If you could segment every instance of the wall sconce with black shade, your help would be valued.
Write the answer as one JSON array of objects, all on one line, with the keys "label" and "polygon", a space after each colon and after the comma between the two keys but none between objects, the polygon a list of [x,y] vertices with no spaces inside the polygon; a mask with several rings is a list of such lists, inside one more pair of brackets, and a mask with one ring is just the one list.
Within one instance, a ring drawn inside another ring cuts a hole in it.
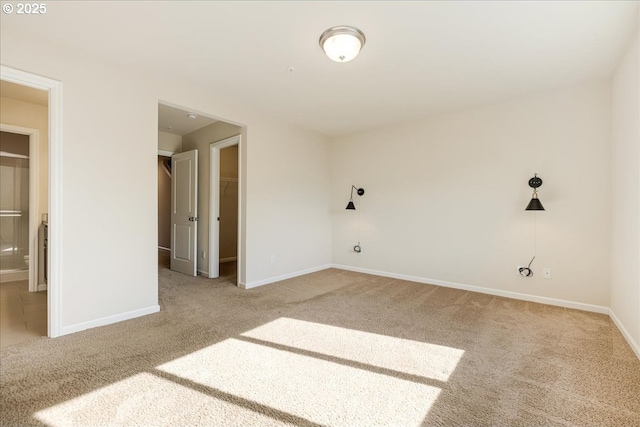
[{"label": "wall sconce with black shade", "polygon": [[534,177],[530,179],[528,183],[530,187],[534,189],[531,201],[530,201],[525,210],[530,211],[543,211],[545,210],[542,204],[538,198],[537,188],[541,186],[543,182],[541,178],[537,177],[537,174],[534,174]]},{"label": "wall sconce with black shade", "polygon": [[355,206],[353,202],[353,192],[354,188],[356,190],[358,195],[361,196],[366,192],[363,188],[358,188],[352,185],[350,200],[346,208],[348,210],[356,210]]},{"label": "wall sconce with black shade", "polygon": [[[535,176],[528,181],[528,185],[533,189],[533,193],[532,198],[525,210],[530,211],[543,211],[545,210],[542,204],[538,198],[537,188],[541,186],[543,182],[541,178],[537,177],[537,173],[533,175]],[[518,270],[519,274],[524,277],[533,277],[533,272],[531,266],[536,256],[537,240],[537,224],[535,221],[535,213],[534,216],[534,256],[526,267],[519,267]]]}]

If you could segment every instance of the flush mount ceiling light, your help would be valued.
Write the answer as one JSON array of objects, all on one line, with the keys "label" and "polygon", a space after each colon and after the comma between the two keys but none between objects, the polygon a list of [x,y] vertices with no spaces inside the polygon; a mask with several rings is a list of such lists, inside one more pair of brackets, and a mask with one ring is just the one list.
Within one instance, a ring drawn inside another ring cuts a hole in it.
[{"label": "flush mount ceiling light", "polygon": [[346,26],[338,26],[327,29],[320,37],[319,43],[326,55],[332,60],[336,62],[347,62],[352,60],[358,55],[366,40],[364,33],[360,30],[354,27]]}]

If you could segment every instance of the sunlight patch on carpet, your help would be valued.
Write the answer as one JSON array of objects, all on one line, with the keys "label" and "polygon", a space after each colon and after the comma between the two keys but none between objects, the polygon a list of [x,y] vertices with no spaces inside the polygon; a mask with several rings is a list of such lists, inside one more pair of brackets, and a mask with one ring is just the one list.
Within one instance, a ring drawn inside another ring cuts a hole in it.
[{"label": "sunlight patch on carpet", "polygon": [[247,409],[239,409],[236,405],[146,372],[138,374],[40,411],[34,414],[36,419],[52,427],[76,425],[88,426],[131,425],[134,419],[136,425],[148,426],[161,424],[170,426],[189,425],[272,425],[281,424],[274,419]]},{"label": "sunlight patch on carpet", "polygon": [[419,426],[440,393],[439,388],[337,363],[236,339],[229,339],[156,367],[159,370],[220,391],[320,424],[339,426],[368,425],[388,425]]},{"label": "sunlight patch on carpet", "polygon": [[464,350],[411,340],[376,334],[289,318],[280,318],[241,334],[243,336],[299,349],[318,353],[382,368],[442,381],[447,381],[464,354]]}]

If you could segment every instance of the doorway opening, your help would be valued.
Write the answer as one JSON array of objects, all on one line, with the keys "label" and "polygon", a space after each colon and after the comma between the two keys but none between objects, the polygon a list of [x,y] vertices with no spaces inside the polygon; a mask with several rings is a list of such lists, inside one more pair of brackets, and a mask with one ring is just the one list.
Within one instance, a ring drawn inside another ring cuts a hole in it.
[{"label": "doorway opening", "polygon": [[157,167],[158,171],[158,262],[160,268],[170,268],[171,234],[171,158],[172,153],[162,152],[159,150]]},{"label": "doorway opening", "polygon": [[[199,275],[209,278],[220,277],[236,285],[241,278],[242,252],[242,198],[241,183],[242,145],[240,137],[245,127],[206,114],[160,101],[158,108],[158,259],[160,271],[170,269],[191,275]],[[218,163],[212,163],[211,147],[233,137],[237,138],[237,142],[224,147],[219,147],[217,152],[223,151],[223,163],[227,169],[221,179]],[[213,244],[212,235],[219,237],[219,226],[223,226],[223,245],[222,260],[218,240]],[[219,209],[222,194],[224,212],[220,215]],[[180,269],[171,267],[172,263],[182,265]],[[186,192],[193,192],[194,197],[185,197]],[[215,234],[211,221],[215,220]],[[179,214],[185,217],[179,222]],[[217,223],[220,216],[222,224]],[[180,204],[189,204],[186,208]]]},{"label": "doorway opening", "polygon": [[5,346],[49,335],[48,324],[48,294],[47,290],[48,274],[48,207],[49,179],[48,174],[49,92],[0,79],[0,290],[0,298],[3,314],[0,324],[1,346]]},{"label": "doorway opening", "polygon": [[210,144],[210,190],[209,243],[210,264],[209,278],[215,278],[221,275],[228,277],[235,275],[235,281],[237,285],[238,226],[239,210],[239,178],[240,174],[239,151],[241,136],[237,135],[230,138]]}]

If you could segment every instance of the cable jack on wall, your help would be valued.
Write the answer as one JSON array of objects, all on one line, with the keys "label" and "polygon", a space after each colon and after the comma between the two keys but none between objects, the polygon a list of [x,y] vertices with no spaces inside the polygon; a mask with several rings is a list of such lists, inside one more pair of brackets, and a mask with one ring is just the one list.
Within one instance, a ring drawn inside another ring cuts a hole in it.
[{"label": "cable jack on wall", "polygon": [[518,270],[520,275],[525,277],[529,277],[533,276],[533,272],[530,267],[532,263],[535,258],[535,256],[534,256],[529,263],[527,267],[519,267]]}]

